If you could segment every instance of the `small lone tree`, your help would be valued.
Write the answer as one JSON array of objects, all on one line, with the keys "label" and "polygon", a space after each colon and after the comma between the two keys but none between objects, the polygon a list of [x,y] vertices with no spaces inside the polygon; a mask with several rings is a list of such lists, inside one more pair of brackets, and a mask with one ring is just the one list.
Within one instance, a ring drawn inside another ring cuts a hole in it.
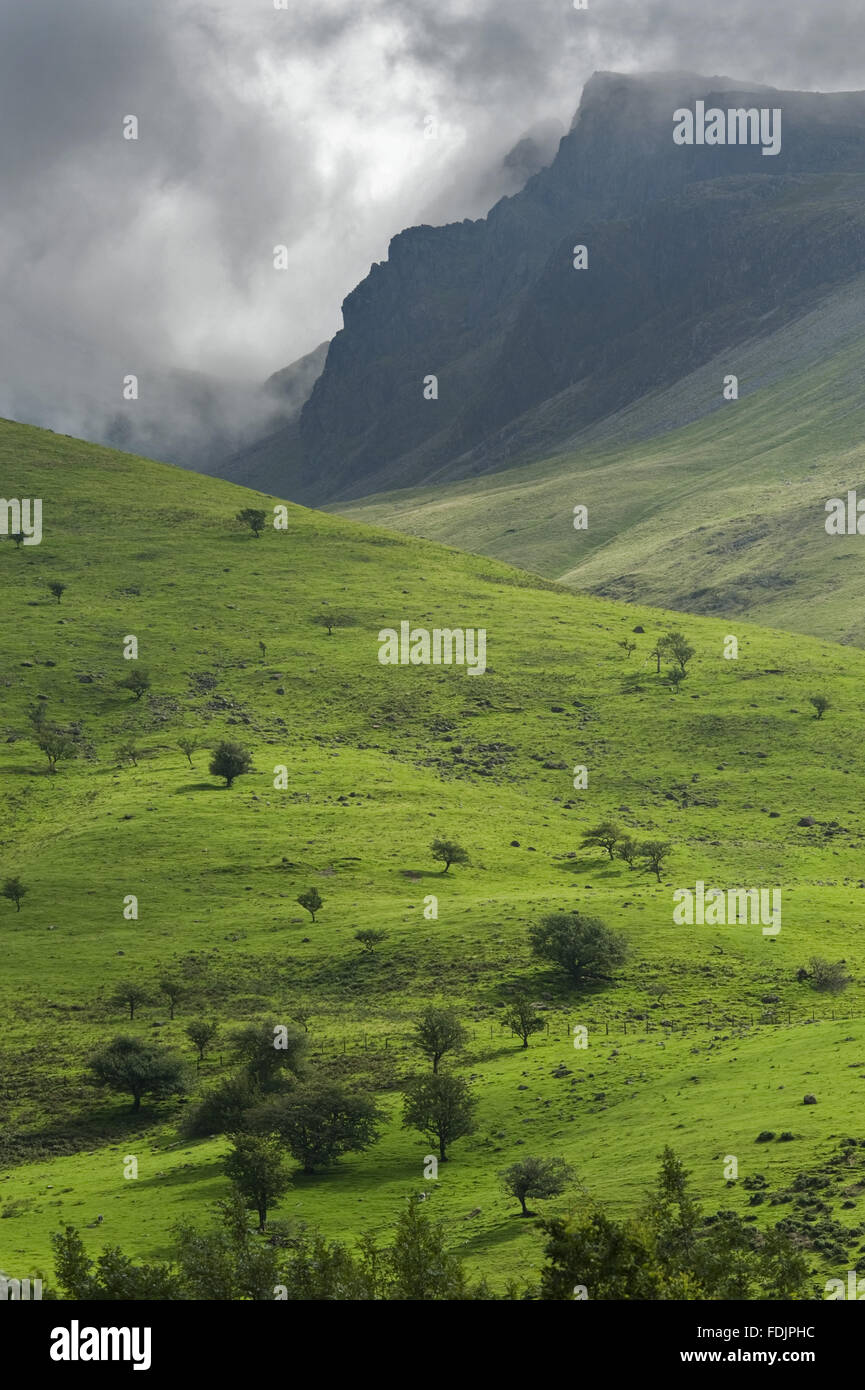
[{"label": "small lone tree", "polygon": [[687,664],[695,654],[695,649],[688,644],[687,640],[680,631],[672,631],[664,635],[664,649],[673,659],[684,677],[686,673]]},{"label": "small lone tree", "polygon": [[117,683],[119,688],[131,691],[136,701],[140,701],[142,697],[151,686],[151,679],[147,670],[140,668],[134,668],[129,674]]},{"label": "small lone tree", "polygon": [[9,538],[15,543],[16,550],[20,549],[25,539],[25,533],[19,531],[11,534]]},{"label": "small lone tree", "polygon": [[197,751],[199,744],[195,738],[190,736],[184,736],[178,740],[177,745],[178,749],[186,756],[190,768],[193,767],[192,755]]},{"label": "small lone tree", "polygon": [[371,1096],[363,1092],[351,1090],[338,1082],[315,1080],[297,1086],[285,1095],[266,1101],[250,1113],[249,1126],[256,1132],[275,1133],[283,1140],[306,1174],[332,1165],[345,1153],[362,1151],[378,1140],[380,1123],[386,1118]]},{"label": "small lone tree", "polygon": [[14,876],[6,879],[3,883],[1,891],[3,897],[15,904],[16,911],[20,911],[22,899],[29,890],[23,883],[20,878]]},{"label": "small lone tree", "polygon": [[604,821],[584,834],[580,848],[601,847],[605,849],[610,859],[614,858],[616,845],[622,838],[622,829],[617,823],[610,821]]},{"label": "small lone tree", "polygon": [[574,912],[545,916],[541,922],[530,927],[528,935],[532,952],[535,957],[557,965],[567,973],[576,984],[589,979],[610,980],[612,970],[623,963],[627,957],[627,946],[624,936],[607,928],[600,919]]},{"label": "small lone tree", "polygon": [[181,1061],[166,1051],[135,1037],[118,1035],[108,1045],[91,1056],[88,1062],[91,1084],[105,1086],[133,1097],[132,1111],[139,1111],[142,1097],[147,1094],[159,1097],[183,1092],[185,1070]]},{"label": "small lone tree", "polygon": [[164,975],[160,978],[159,985],[160,992],[166,997],[169,1003],[169,1013],[170,1019],[174,1019],[176,1005],[185,993],[185,987],[173,976]]},{"label": "small lone tree", "polygon": [[637,644],[629,639],[623,639],[618,642],[618,644],[625,652],[626,658],[629,658],[632,653],[637,648]]},{"label": "small lone tree", "polygon": [[447,1161],[447,1148],[460,1138],[473,1132],[476,1102],[470,1091],[468,1083],[462,1078],[449,1073],[437,1073],[412,1078],[407,1084],[403,1115],[403,1127],[417,1129],[430,1141],[438,1144],[440,1162]]},{"label": "small lone tree", "polygon": [[851,981],[852,977],[847,974],[844,961],[831,962],[824,958],[815,956],[810,959],[807,976],[813,989],[818,992],[827,993],[834,996],[843,992]]},{"label": "small lone tree", "polygon": [[118,761],[124,762],[129,761],[132,765],[137,767],[138,763],[138,759],[141,755],[141,751],[134,742],[130,741],[120,746],[117,751],[117,755]]},{"label": "small lone tree", "polygon": [[506,1001],[501,1020],[501,1026],[509,1028],[512,1034],[520,1038],[524,1049],[528,1048],[530,1035],[543,1031],[545,1024],[528,995],[523,992],[519,992]]},{"label": "small lone tree", "polygon": [[143,1004],[150,1002],[149,992],[141,985],[133,981],[124,981],[117,986],[114,993],[109,1001],[119,1007],[128,1007],[130,1020],[134,1019],[136,1008]]},{"label": "small lone tree", "polygon": [[545,1158],[528,1156],[512,1164],[499,1175],[506,1190],[518,1199],[521,1206],[521,1217],[530,1217],[536,1214],[526,1206],[526,1198],[546,1199],[560,1195],[568,1184],[575,1180],[576,1174],[570,1165],[561,1158]]},{"label": "small lone tree", "polygon": [[353,938],[361,943],[366,953],[373,953],[377,945],[386,938],[387,934],[385,930],[370,928],[358,930]]},{"label": "small lone tree", "polygon": [[448,1052],[463,1050],[470,1036],[455,1009],[431,1004],[424,1008],[414,1021],[413,1042],[426,1057],[432,1061],[433,1073],[437,1073],[439,1062]]},{"label": "small lone tree", "polygon": [[236,520],[248,526],[257,540],[266,525],[266,513],[264,510],[252,508],[245,508],[236,514]]},{"label": "small lone tree", "polygon": [[265,1230],[268,1209],[289,1189],[290,1182],[280,1145],[274,1138],[261,1135],[238,1134],[231,1136],[232,1149],[225,1161],[225,1171],[236,1190],[259,1218],[259,1230]]},{"label": "small lone tree", "polygon": [[668,682],[673,689],[674,693],[678,694],[680,686],[687,673],[683,671],[678,667],[673,667],[668,670],[667,678]]},{"label": "small lone tree", "polygon": [[672,846],[669,842],[653,841],[645,841],[639,846],[638,853],[647,860],[645,867],[646,871],[653,871],[656,875],[657,881],[661,882],[661,873],[665,862],[672,852]]},{"label": "small lone tree", "polygon": [[58,604],[61,602],[62,596],[68,586],[64,583],[60,581],[49,581],[48,588],[51,594],[55,597]]},{"label": "small lone tree", "polygon": [[39,748],[45,755],[48,761],[48,769],[50,774],[56,774],[58,762],[72,757],[76,753],[77,742],[73,734],[68,730],[44,721],[40,724],[36,724],[34,719],[34,726],[37,732],[36,742]]},{"label": "small lone tree", "polygon": [[313,923],[316,919],[316,912],[320,910],[323,905],[323,901],[316,887],[313,886],[302,893],[295,900],[310,913]]},{"label": "small lone tree", "polygon": [[249,772],[252,765],[252,756],[250,751],[237,741],[222,741],[213,749],[209,769],[211,774],[225,779],[226,789],[230,789],[236,778]]},{"label": "small lone tree", "polygon": [[335,629],[345,629],[355,625],[355,619],[349,614],[338,612],[323,612],[314,614],[310,621],[315,625],[326,628],[328,636],[332,636]]},{"label": "small lone tree", "polygon": [[816,694],[809,697],[809,702],[815,710],[815,719],[820,720],[828,709],[832,707],[830,699],[824,694]]},{"label": "small lone tree", "polygon": [[639,852],[639,848],[637,843],[631,836],[624,836],[616,846],[616,855],[629,865],[629,869],[633,869]]},{"label": "small lone tree", "polygon": [[432,842],[430,849],[432,858],[437,861],[443,862],[445,866],[443,872],[447,873],[451,864],[464,865],[471,864],[467,851],[456,842],[451,840],[437,839]]},{"label": "small lone tree", "polygon": [[259,643],[258,643],[261,655],[262,662],[266,661],[267,650],[266,645],[263,640],[259,640]]},{"label": "small lone tree", "polygon": [[528,1040],[531,1035],[542,1031],[545,1025],[527,994],[520,992],[506,1002],[501,1022],[502,1026],[508,1027],[513,1034],[521,1038],[523,1049],[528,1048]]},{"label": "small lone tree", "polygon": [[207,1050],[215,1040],[218,1034],[218,1024],[214,1021],[199,1019],[190,1021],[185,1029],[185,1033],[197,1050],[199,1067],[204,1058]]},{"label": "small lone tree", "polygon": [[656,673],[660,674],[662,659],[667,655],[667,637],[661,636],[656,641],[649,655],[656,659]]}]

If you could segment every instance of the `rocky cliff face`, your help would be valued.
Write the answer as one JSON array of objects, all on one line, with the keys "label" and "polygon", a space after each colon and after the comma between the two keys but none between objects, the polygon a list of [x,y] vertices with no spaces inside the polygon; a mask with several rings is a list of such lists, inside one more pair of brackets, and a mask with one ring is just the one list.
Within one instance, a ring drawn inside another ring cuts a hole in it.
[{"label": "rocky cliff face", "polygon": [[[295,425],[272,436],[257,453],[258,484],[311,505],[493,468],[548,451],[581,427],[691,369],[710,355],[802,310],[823,290],[862,269],[862,189],[857,176],[865,174],[865,94],[785,93],[683,74],[630,77],[600,73],[587,84],[576,116],[552,163],[480,221],[409,229],[392,239],[386,263],[376,264],[343,304],[344,327],[331,342],[326,363]],[[782,151],[768,158],[758,146],[675,146],[673,111],[702,99],[708,107],[782,108]],[[580,242],[589,248],[589,269],[574,270],[571,249]],[[423,379],[432,373],[438,378],[438,400],[423,399]]]}]

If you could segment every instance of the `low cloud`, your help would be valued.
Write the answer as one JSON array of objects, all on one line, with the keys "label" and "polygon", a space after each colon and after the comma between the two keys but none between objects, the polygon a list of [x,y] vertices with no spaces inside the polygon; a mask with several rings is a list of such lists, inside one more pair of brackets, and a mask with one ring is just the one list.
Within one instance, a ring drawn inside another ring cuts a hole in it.
[{"label": "low cloud", "polygon": [[[258,388],[265,378],[337,331],[340,301],[386,252],[389,238],[407,224],[482,216],[498,197],[513,192],[569,125],[584,82],[598,68],[628,71],[681,68],[823,90],[865,87],[860,55],[860,3],[775,1],[719,6],[706,0],[592,0],[583,12],[560,0],[320,0],[279,10],[265,0],[29,0],[0,12],[0,276],[3,282],[0,414],[206,467],[208,454],[267,425],[274,405]],[[121,382],[131,372],[140,378],[139,401],[124,402]],[[139,118],[139,140],[123,140],[123,117]],[[272,266],[275,245],[285,245],[287,269]]]}]

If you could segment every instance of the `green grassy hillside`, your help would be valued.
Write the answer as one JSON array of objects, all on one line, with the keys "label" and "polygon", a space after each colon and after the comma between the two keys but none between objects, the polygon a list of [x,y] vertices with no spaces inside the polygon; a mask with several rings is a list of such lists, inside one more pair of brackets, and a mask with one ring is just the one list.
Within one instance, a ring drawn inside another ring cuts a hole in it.
[{"label": "green grassy hillside", "polygon": [[[392,493],[336,508],[340,513],[507,560],[583,590],[692,612],[722,614],[847,643],[865,645],[865,572],[858,562],[862,537],[827,537],[825,502],[857,487],[865,498],[865,409],[860,388],[865,364],[865,283],[860,278],[790,326],[742,346],[578,437],[566,452],[540,463],[460,483]],[[728,372],[739,376],[740,399],[723,402],[721,383]],[[573,508],[579,502],[589,507],[588,529],[574,531]]]},{"label": "green grassy hillside", "polygon": [[[6,422],[0,433],[4,496],[43,498],[42,545],[1,544],[3,741],[0,745],[0,876],[19,875],[30,888],[20,911],[1,900],[0,1269],[22,1276],[50,1268],[50,1233],[73,1221],[92,1252],[115,1240],[134,1256],[165,1255],[176,1220],[201,1218],[228,1186],[220,1168],[227,1141],[179,1142],[177,1101],[141,1108],[85,1085],[84,1060],[97,1044],[128,1030],[192,1055],[183,1027],[201,1013],[228,1025],[309,1007],[313,1059],[322,1069],[373,1087],[392,1118],[379,1144],[317,1177],[299,1175],[278,1208],[342,1237],[392,1227],[404,1199],[426,1189],[454,1247],[498,1287],[538,1265],[541,1236],[499,1188],[497,1171],[527,1152],[568,1158],[586,1190],[622,1213],[637,1201],[666,1142],[677,1148],[706,1204],[748,1210],[749,1191],[724,1183],[724,1156],[737,1155],[741,1179],[761,1172],[774,1192],[831,1158],[841,1138],[862,1132],[865,776],[854,733],[862,713],[865,653],[724,620],[674,616],[697,651],[678,696],[656,676],[649,652],[671,615],[574,593],[479,557],[290,506],[288,529],[255,537],[233,519],[240,507],[274,503],[232,485]],[[412,1012],[434,997],[459,1005],[471,1025],[472,1047],[459,1063],[480,1099],[477,1134],[457,1142],[436,1183],[422,1178],[427,1142],[399,1126],[399,1082],[422,1063],[408,1041]],[[547,911],[589,910],[628,936],[632,955],[613,984],[580,993],[528,954],[526,928]],[[674,926],[671,893],[700,879],[720,887],[781,886],[783,930]],[[379,665],[377,631],[405,620],[429,627],[485,627],[489,670]],[[668,838],[676,849],[661,881],[577,846],[587,826],[611,814],[641,838]],[[81,723],[84,753],[49,776],[26,714],[41,698],[56,721]],[[545,1007],[549,1028],[525,1050],[499,1023],[501,989],[521,981]],[[131,1025],[109,998],[121,979],[154,983],[169,968],[187,984],[173,1021],[163,999],[142,1008]],[[209,746],[229,735],[252,747],[255,770],[226,791],[207,771]],[[846,960],[854,983],[835,1003],[795,979],[812,954]],[[856,1249],[862,1198],[838,1184],[823,1196]],[[139,702],[116,685],[131,669],[121,651],[132,634],[153,686]],[[434,835],[459,839],[473,863],[443,875],[428,853]],[[225,1046],[203,1064],[192,1095],[232,1069]],[[331,636],[311,622],[327,603],[355,620]],[[839,1247],[806,1238],[817,1269],[835,1274]],[[363,955],[353,933],[366,925],[388,932],[373,956]],[[325,901],[314,925],[294,900],[313,884]],[[175,744],[185,731],[203,739],[191,770]],[[117,747],[132,739],[143,749],[138,768],[118,763]],[[818,723],[807,699],[825,689],[833,707]],[[764,1130],[793,1133],[793,1142],[755,1144]],[[573,765],[589,767],[589,790],[573,790]],[[588,1051],[573,1049],[573,1025],[589,1027]],[[123,919],[125,895],[138,895],[139,920]],[[721,655],[728,633],[739,636],[739,660]],[[139,1157],[138,1180],[123,1179],[126,1155]],[[427,894],[438,896],[438,920],[422,915]],[[288,767],[288,790],[274,789],[277,766]],[[641,625],[633,655],[617,646]],[[567,1211],[575,1192],[545,1205]],[[68,584],[58,605],[46,584]]]}]

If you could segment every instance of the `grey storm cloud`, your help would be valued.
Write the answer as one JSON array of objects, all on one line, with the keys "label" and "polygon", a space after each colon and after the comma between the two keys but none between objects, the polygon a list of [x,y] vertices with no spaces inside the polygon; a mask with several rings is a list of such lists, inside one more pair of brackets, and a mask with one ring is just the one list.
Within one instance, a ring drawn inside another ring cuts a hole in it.
[{"label": "grey storm cloud", "polygon": [[[572,117],[591,71],[686,69],[793,87],[839,90],[865,87],[861,0],[644,0],[590,0],[584,11],[565,0],[290,0],[283,10],[269,0],[0,0],[0,414],[206,467],[207,454],[264,428],[275,406],[257,389],[264,378],[330,337],[340,324],[340,302],[407,224],[480,216],[530,172],[517,143],[530,130],[548,158]],[[137,374],[141,397],[132,410],[122,403],[122,377]],[[122,139],[122,120],[131,113],[141,122],[137,142]],[[273,269],[275,245],[287,247],[287,269]],[[439,138],[423,138],[430,118],[438,122]]]}]

